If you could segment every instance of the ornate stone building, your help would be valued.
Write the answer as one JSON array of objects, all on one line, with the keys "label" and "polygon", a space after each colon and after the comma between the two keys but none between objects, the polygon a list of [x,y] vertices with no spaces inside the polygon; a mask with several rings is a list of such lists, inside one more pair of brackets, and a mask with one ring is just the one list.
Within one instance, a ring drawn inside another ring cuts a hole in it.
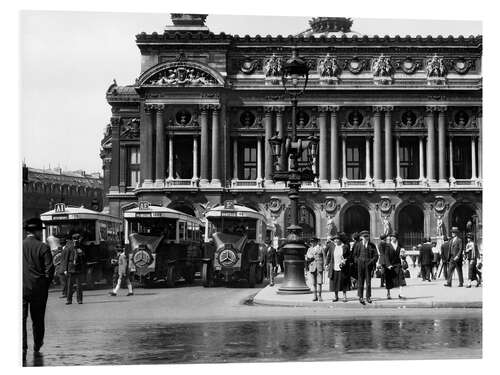
[{"label": "ornate stone building", "polygon": [[273,160],[268,139],[276,133],[286,135],[291,125],[291,104],[283,95],[280,76],[283,62],[291,56],[291,47],[296,46],[300,55],[310,66],[309,84],[298,104],[298,137],[317,135],[320,139],[319,158],[313,167],[318,175],[317,181],[303,185],[300,209],[300,219],[306,236],[326,237],[328,232],[369,229],[375,238],[385,230],[398,230],[406,247],[427,236],[435,237],[456,225],[463,230],[475,214],[480,231],[482,206],[482,82],[481,69],[482,37],[361,36],[351,30],[351,19],[322,17],[311,19],[309,30],[295,36],[243,36],[211,33],[207,28],[204,15],[172,14],[173,26],[167,26],[163,33],[139,34],[135,38],[142,57],[140,74],[133,85],[119,86],[114,82],[105,93],[113,116],[102,141],[105,189],[111,214],[118,215],[141,200],[179,209],[201,216],[208,207],[230,198],[261,211],[275,224],[279,235],[284,236],[288,214],[287,188],[272,181]]},{"label": "ornate stone building", "polygon": [[87,174],[83,171],[71,172],[58,169],[36,169],[23,166],[23,221],[32,217],[37,217],[42,213],[54,209],[54,205],[60,202],[75,206],[83,206],[87,208],[99,211],[103,208],[103,178],[98,174]]}]

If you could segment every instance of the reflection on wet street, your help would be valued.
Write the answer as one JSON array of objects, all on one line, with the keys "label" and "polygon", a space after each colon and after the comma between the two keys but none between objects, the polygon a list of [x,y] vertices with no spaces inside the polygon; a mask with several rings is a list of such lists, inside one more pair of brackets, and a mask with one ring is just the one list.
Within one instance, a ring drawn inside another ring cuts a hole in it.
[{"label": "reflection on wet street", "polygon": [[463,318],[392,318],[346,319],[340,320],[319,318],[225,322],[216,322],[185,324],[139,324],[117,327],[87,326],[79,324],[60,335],[56,346],[44,347],[45,358],[29,359],[27,365],[89,365],[235,362],[294,361],[315,360],[361,360],[476,358],[481,358],[482,338],[482,316]]}]

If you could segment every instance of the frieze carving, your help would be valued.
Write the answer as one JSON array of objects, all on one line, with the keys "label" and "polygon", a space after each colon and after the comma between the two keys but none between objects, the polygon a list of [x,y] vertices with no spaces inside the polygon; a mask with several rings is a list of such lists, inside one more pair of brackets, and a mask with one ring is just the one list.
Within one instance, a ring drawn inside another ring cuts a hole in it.
[{"label": "frieze carving", "polygon": [[273,53],[271,57],[265,61],[263,69],[266,77],[280,77],[282,72],[282,60]]},{"label": "frieze carving", "polygon": [[245,58],[244,60],[240,61],[239,66],[239,70],[243,73],[249,75],[253,73],[257,70],[261,69],[262,66],[259,60],[249,59],[251,58]]},{"label": "frieze carving", "polygon": [[432,85],[433,84],[442,84],[446,83],[447,68],[446,67],[443,58],[435,55],[431,58],[426,60],[426,71],[428,84]]},{"label": "frieze carving", "polygon": [[341,69],[335,57],[334,57],[329,54],[327,54],[324,58],[319,60],[318,69],[321,81],[327,83],[333,83],[338,81],[338,77],[341,73]]},{"label": "frieze carving", "polygon": [[119,137],[131,139],[139,138],[140,134],[140,120],[136,118],[134,118],[125,123],[122,127],[122,131]]},{"label": "frieze carving", "polygon": [[390,58],[382,54],[378,58],[373,61],[372,67],[372,71],[374,78],[374,82],[377,84],[388,84],[392,83],[392,76],[394,72],[394,69],[391,62]]},{"label": "frieze carving", "polygon": [[367,59],[360,59],[359,57],[355,56],[348,60],[344,60],[342,65],[341,65],[344,70],[346,69],[350,71],[353,74],[359,74],[364,70],[369,67],[369,62],[371,62]]},{"label": "frieze carving", "polygon": [[112,127],[119,126],[121,121],[120,117],[111,117],[110,122]]},{"label": "frieze carving", "polygon": [[405,59],[401,59],[395,60],[394,65],[396,69],[400,69],[401,70],[406,74],[410,75],[415,73],[418,70],[422,68],[422,64],[421,60],[415,60],[410,57],[406,57]]},{"label": "frieze carving", "polygon": [[215,85],[219,83],[212,75],[198,68],[182,64],[177,66],[167,68],[162,70],[155,74],[146,81],[144,84],[166,86],[196,86]]}]

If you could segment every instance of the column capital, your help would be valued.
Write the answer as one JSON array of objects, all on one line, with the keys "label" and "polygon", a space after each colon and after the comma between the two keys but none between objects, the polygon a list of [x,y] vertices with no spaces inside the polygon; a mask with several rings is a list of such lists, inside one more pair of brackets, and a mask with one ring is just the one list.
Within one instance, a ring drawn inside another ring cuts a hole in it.
[{"label": "column capital", "polygon": [[270,115],[274,110],[275,106],[265,106],[264,105],[263,110],[265,114],[266,115]]},{"label": "column capital", "polygon": [[145,104],[144,107],[145,112],[148,113],[152,112],[155,108],[153,104]]},{"label": "column capital", "polygon": [[118,127],[120,125],[121,119],[122,118],[114,116],[110,118],[110,122],[112,127]]},{"label": "column capital", "polygon": [[447,110],[447,106],[437,106],[437,107],[436,111],[440,113],[440,114],[442,113],[444,114]]},{"label": "column capital", "polygon": [[162,112],[164,111],[166,106],[163,104],[153,104],[151,105],[152,109],[154,109],[158,114],[158,112]]},{"label": "column capital", "polygon": [[219,104],[211,104],[209,105],[209,109],[210,109],[215,112],[219,112],[221,109],[221,105]]},{"label": "column capital", "polygon": [[211,105],[203,104],[201,105],[199,105],[199,109],[201,113],[205,113],[211,109],[210,106]]},{"label": "column capital", "polygon": [[280,115],[285,111],[285,107],[283,106],[272,106],[274,112],[275,112],[279,115]]},{"label": "column capital", "polygon": [[436,111],[439,112],[443,112],[447,110],[447,106],[433,105],[429,106],[427,106],[425,107],[425,111],[429,114],[431,114]]},{"label": "column capital", "polygon": [[481,107],[477,107],[476,110],[476,116],[477,118],[481,118],[483,117],[482,106]]},{"label": "column capital", "polygon": [[380,115],[380,114],[384,109],[386,107],[382,106],[372,106],[372,110],[375,116],[376,115]]},{"label": "column capital", "polygon": [[383,107],[383,111],[388,112],[392,112],[394,110],[394,106],[383,106],[382,109]]}]

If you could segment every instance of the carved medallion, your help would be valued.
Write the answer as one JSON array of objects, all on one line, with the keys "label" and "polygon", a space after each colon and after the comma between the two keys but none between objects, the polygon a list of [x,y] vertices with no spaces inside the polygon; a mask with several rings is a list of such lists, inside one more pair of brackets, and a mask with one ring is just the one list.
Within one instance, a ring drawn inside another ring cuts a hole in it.
[{"label": "carved medallion", "polygon": [[352,111],[348,116],[348,122],[350,126],[355,127],[360,127],[363,122],[363,116],[360,111],[356,110],[354,111]]},{"label": "carved medallion", "polygon": [[444,199],[441,197],[437,197],[434,202],[434,208],[436,212],[441,214],[442,213],[444,212],[446,208],[446,204]]},{"label": "carved medallion", "polygon": [[178,112],[177,111],[175,118],[177,124],[181,126],[187,126],[190,122],[192,117],[190,113],[190,112],[183,110]]},{"label": "carved medallion", "polygon": [[282,207],[282,203],[280,199],[276,197],[272,197],[269,202],[268,204],[268,208],[271,213],[275,215],[277,215],[280,211]]},{"label": "carved medallion", "polygon": [[297,115],[297,121],[298,125],[296,125],[300,128],[303,128],[307,126],[309,124],[309,120],[310,120],[309,116],[306,112],[302,111],[299,111]]},{"label": "carved medallion", "polygon": [[391,202],[389,198],[382,198],[380,201],[379,206],[380,210],[385,214],[389,213],[391,210],[392,206]]},{"label": "carved medallion", "polygon": [[467,127],[467,126],[469,122],[469,115],[464,111],[459,111],[455,114],[454,118],[454,122],[456,127],[464,128]]},{"label": "carved medallion", "polygon": [[407,57],[403,60],[398,60],[396,63],[396,67],[400,69],[406,74],[414,74],[420,67],[421,69],[421,62],[413,60],[412,58],[408,57]]},{"label": "carved medallion", "polygon": [[324,203],[324,208],[327,214],[329,215],[333,215],[335,212],[337,208],[337,203],[335,199],[333,198],[329,198],[327,197]]},{"label": "carved medallion", "polygon": [[408,110],[403,113],[401,117],[401,127],[404,127],[409,128],[414,126],[416,122],[417,117],[415,113],[412,111]]},{"label": "carved medallion", "polygon": [[467,73],[473,66],[474,64],[473,60],[466,60],[462,58],[458,58],[460,59],[453,60],[451,64],[453,68],[457,73],[462,75]]},{"label": "carved medallion", "polygon": [[241,72],[248,75],[252,74],[256,69],[258,65],[258,61],[256,60],[246,59],[242,61],[240,68]]},{"label": "carved medallion", "polygon": [[254,125],[255,121],[255,115],[250,111],[245,111],[241,114],[240,118],[240,122],[242,126],[246,127],[250,127]]},{"label": "carved medallion", "polygon": [[354,57],[349,61],[347,63],[347,68],[350,72],[354,74],[358,74],[361,73],[366,66],[367,62],[358,58],[359,57]]}]

